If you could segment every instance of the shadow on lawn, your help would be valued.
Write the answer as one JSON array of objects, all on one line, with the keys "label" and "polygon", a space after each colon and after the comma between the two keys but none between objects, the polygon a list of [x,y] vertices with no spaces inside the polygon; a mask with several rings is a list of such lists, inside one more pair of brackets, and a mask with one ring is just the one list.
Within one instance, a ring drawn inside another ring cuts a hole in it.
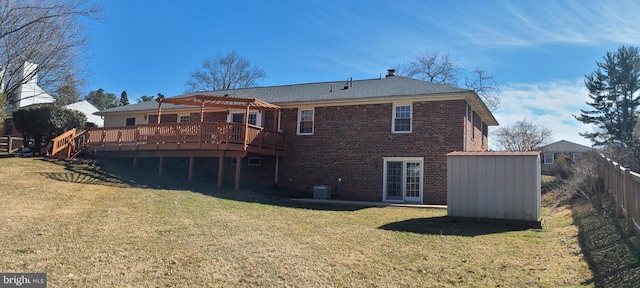
[{"label": "shadow on lawn", "polygon": [[594,195],[591,203],[578,203],[571,206],[574,223],[579,229],[578,237],[582,252],[594,276],[592,280],[583,284],[588,285],[592,284],[596,287],[637,287],[640,282],[640,235],[631,236],[627,233],[625,220],[616,217],[615,203],[609,195],[605,194]]},{"label": "shadow on lawn", "polygon": [[40,172],[39,174],[52,180],[74,183],[100,185],[122,188],[137,188],[171,190],[186,190],[214,197],[230,200],[312,210],[337,211],[355,211],[369,207],[356,205],[336,205],[317,203],[305,203],[290,201],[287,196],[282,194],[282,190],[271,188],[255,188],[262,193],[258,193],[243,189],[236,191],[225,188],[220,188],[214,183],[199,181],[188,182],[186,176],[181,177],[179,174],[166,172],[162,175],[157,175],[157,170],[149,169],[136,169],[126,164],[122,161],[115,161],[111,160],[96,162],[92,160],[55,160],[40,158],[40,160],[63,166],[66,172]]},{"label": "shadow on lawn", "polygon": [[482,235],[527,230],[529,227],[504,222],[462,219],[445,216],[439,216],[441,217],[419,218],[412,219],[386,224],[379,227],[380,229],[401,232],[407,232],[420,234],[437,235],[448,235],[472,237]]}]

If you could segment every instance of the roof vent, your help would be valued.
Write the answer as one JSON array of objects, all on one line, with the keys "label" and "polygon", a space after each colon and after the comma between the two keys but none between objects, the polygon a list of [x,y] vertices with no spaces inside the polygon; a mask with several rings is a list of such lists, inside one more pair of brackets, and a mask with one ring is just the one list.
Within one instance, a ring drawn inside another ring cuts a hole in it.
[{"label": "roof vent", "polygon": [[391,77],[395,76],[395,74],[396,70],[394,69],[388,69],[387,72],[388,72],[386,76],[387,77]]}]

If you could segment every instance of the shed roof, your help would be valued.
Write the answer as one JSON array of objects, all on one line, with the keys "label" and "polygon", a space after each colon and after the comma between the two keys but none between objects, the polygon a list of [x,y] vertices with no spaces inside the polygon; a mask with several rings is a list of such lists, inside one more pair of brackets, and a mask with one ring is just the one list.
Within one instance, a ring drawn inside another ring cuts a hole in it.
[{"label": "shed roof", "polygon": [[446,154],[446,156],[538,156],[540,153],[540,151],[480,151],[476,152],[466,151],[457,151]]}]

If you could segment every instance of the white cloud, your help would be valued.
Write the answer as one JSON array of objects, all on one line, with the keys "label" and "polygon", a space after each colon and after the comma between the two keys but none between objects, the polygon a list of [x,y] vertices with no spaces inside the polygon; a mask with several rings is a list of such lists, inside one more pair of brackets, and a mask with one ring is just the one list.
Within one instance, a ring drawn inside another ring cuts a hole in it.
[{"label": "white cloud", "polygon": [[606,42],[633,44],[640,42],[640,17],[636,17],[640,10],[640,2],[627,0],[623,0],[612,2],[579,0],[581,1],[541,1],[529,2],[525,1],[507,2],[503,5],[490,5],[473,16],[466,19],[464,23],[449,26],[450,29],[466,38],[473,43],[489,46],[527,46],[546,43],[595,44]]},{"label": "white cloud", "polygon": [[592,126],[584,124],[576,120],[572,115],[580,115],[580,109],[590,110],[590,106],[585,103],[590,100],[582,79],[578,79],[574,81],[554,81],[542,83],[513,83],[501,86],[501,106],[494,114],[501,125],[508,125],[527,118],[553,130],[553,141],[565,140],[591,147],[590,141],[582,137],[578,133],[592,130]]}]

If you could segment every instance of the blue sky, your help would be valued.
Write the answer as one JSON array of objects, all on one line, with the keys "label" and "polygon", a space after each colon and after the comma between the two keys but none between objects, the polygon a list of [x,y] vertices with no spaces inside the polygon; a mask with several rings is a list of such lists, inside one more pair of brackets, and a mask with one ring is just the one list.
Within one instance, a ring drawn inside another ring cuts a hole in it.
[{"label": "blue sky", "polygon": [[119,96],[124,89],[132,100],[144,95],[155,95],[160,92],[167,96],[175,96],[184,92],[190,73],[198,67],[204,58],[212,58],[234,50],[265,71],[268,77],[258,82],[264,86],[353,79],[377,78],[388,69],[424,53],[450,53],[463,67],[482,67],[494,76],[501,90],[501,106],[494,114],[502,125],[526,118],[541,123],[554,131],[554,140],[564,139],[582,144],[590,144],[577,133],[592,130],[573,118],[589,99],[583,83],[584,75],[592,72],[605,53],[624,45],[640,45],[640,1],[570,1],[351,1],[164,1],[109,0],[101,2],[103,21],[87,21],[90,45],[85,54],[89,80],[83,94],[102,88]]}]

